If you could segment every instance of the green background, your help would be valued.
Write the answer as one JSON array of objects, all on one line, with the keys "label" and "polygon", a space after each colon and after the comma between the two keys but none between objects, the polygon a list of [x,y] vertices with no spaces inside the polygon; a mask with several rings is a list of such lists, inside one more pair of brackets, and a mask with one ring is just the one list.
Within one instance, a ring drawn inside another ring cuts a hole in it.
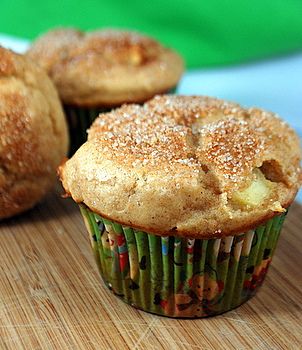
[{"label": "green background", "polygon": [[185,58],[188,67],[198,67],[230,64],[272,56],[278,54],[293,52],[302,48],[302,0],[256,0],[252,1],[240,0],[192,0],[182,1],[163,0],[135,1],[119,0],[115,1],[77,0],[48,1],[38,0],[0,0],[0,32],[32,39],[42,32],[50,28],[58,26],[74,26],[84,29],[92,29],[106,26],[138,29],[151,35],[179,51]]}]

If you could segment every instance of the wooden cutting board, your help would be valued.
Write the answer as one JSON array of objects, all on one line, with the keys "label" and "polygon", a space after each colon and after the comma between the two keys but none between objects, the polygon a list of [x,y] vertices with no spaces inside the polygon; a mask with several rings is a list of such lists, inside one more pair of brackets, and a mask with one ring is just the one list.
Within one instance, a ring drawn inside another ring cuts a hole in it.
[{"label": "wooden cutting board", "polygon": [[34,209],[18,217],[4,222],[0,224],[0,349],[194,349],[302,349],[302,207],[297,204],[293,205],[286,221],[272,265],[263,287],[253,299],[235,310],[212,318],[196,320],[176,320],[157,316],[136,310],[119,300],[108,291],[101,281],[91,252],[87,234],[77,206],[70,200],[59,198],[59,189]]}]

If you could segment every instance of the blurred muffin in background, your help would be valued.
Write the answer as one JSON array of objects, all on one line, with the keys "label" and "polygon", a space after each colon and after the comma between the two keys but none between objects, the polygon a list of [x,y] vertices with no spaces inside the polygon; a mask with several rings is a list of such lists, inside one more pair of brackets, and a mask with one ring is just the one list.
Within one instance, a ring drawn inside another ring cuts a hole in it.
[{"label": "blurred muffin in background", "polygon": [[71,141],[71,153],[74,153],[77,149],[87,138],[86,130],[100,112],[110,110],[125,103],[141,103],[151,98],[155,95],[170,92],[174,90],[183,72],[184,67],[182,58],[174,51],[163,46],[155,40],[135,32],[107,29],[86,33],[73,29],[67,29],[51,30],[37,39],[27,53],[27,56],[39,63],[48,73],[54,82],[64,105],[69,125]]},{"label": "blurred muffin in background", "polygon": [[0,219],[10,217],[34,206],[51,188],[56,178],[56,168],[66,154],[68,146],[68,136],[67,127],[62,107],[56,90],[52,82],[44,71],[24,57],[13,52],[0,47]]}]

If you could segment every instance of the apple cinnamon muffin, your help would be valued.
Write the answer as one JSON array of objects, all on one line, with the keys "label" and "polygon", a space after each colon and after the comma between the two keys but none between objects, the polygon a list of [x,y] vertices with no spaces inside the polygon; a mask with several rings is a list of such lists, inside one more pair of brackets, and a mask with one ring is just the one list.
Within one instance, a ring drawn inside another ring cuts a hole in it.
[{"label": "apple cinnamon muffin", "polygon": [[44,71],[29,60],[22,56],[0,47],[0,219],[12,216],[32,207],[50,190],[56,179],[56,169],[67,152],[68,142],[68,133],[64,113],[56,90],[52,82]]},{"label": "apple cinnamon muffin", "polygon": [[127,105],[98,117],[90,129],[87,143],[81,146],[74,156],[58,169],[66,192],[79,204],[90,234],[92,244],[102,277],[113,292],[131,305],[158,314],[174,317],[202,317],[222,313],[241,304],[253,295],[262,282],[273,255],[284,218],[301,184],[301,153],[298,137],[292,129],[274,114],[257,108],[243,108],[237,104],[213,98],[200,96],[167,96],[156,97],[143,105]]},{"label": "apple cinnamon muffin", "polygon": [[113,29],[106,29],[85,33],[78,30],[68,28],[52,30],[37,39],[27,53],[29,57],[38,62],[48,73],[54,82],[62,99],[69,122],[70,133],[72,145],[72,153],[87,139],[86,130],[101,111],[108,110],[126,103],[142,103],[157,94],[165,93],[175,88],[183,72],[183,62],[180,56],[174,51],[163,46],[155,40],[144,35],[131,31],[125,31]]}]

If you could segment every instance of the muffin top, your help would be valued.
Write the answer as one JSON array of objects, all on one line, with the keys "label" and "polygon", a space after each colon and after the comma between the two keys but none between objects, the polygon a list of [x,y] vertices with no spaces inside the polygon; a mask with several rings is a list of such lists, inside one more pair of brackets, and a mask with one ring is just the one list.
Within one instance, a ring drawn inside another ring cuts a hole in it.
[{"label": "muffin top", "polygon": [[177,85],[183,71],[183,62],[179,55],[173,51],[160,45],[157,41],[134,32],[115,30],[103,30],[86,33],[72,29],[58,29],[46,33],[35,42],[26,54],[45,68],[57,87],[61,98],[65,104],[81,106],[102,107],[119,105],[130,102],[140,103],[160,93],[166,92]]},{"label": "muffin top", "polygon": [[56,178],[56,168],[66,154],[68,142],[67,127],[59,97],[52,82],[43,70],[22,56],[0,47],[0,219],[14,215],[33,206],[52,186]]},{"label": "muffin top", "polygon": [[125,105],[112,112],[100,115],[89,131],[88,141],[59,170],[62,182],[67,194],[71,195],[76,202],[84,204],[102,216],[135,228],[161,235],[177,235],[196,238],[209,238],[241,233],[257,226],[270,218],[285,210],[293,200],[301,182],[301,171],[300,164],[301,154],[298,137],[292,129],[274,114],[255,108],[244,109],[237,104],[213,98],[200,96],[166,96],[156,97],[143,105]]}]

